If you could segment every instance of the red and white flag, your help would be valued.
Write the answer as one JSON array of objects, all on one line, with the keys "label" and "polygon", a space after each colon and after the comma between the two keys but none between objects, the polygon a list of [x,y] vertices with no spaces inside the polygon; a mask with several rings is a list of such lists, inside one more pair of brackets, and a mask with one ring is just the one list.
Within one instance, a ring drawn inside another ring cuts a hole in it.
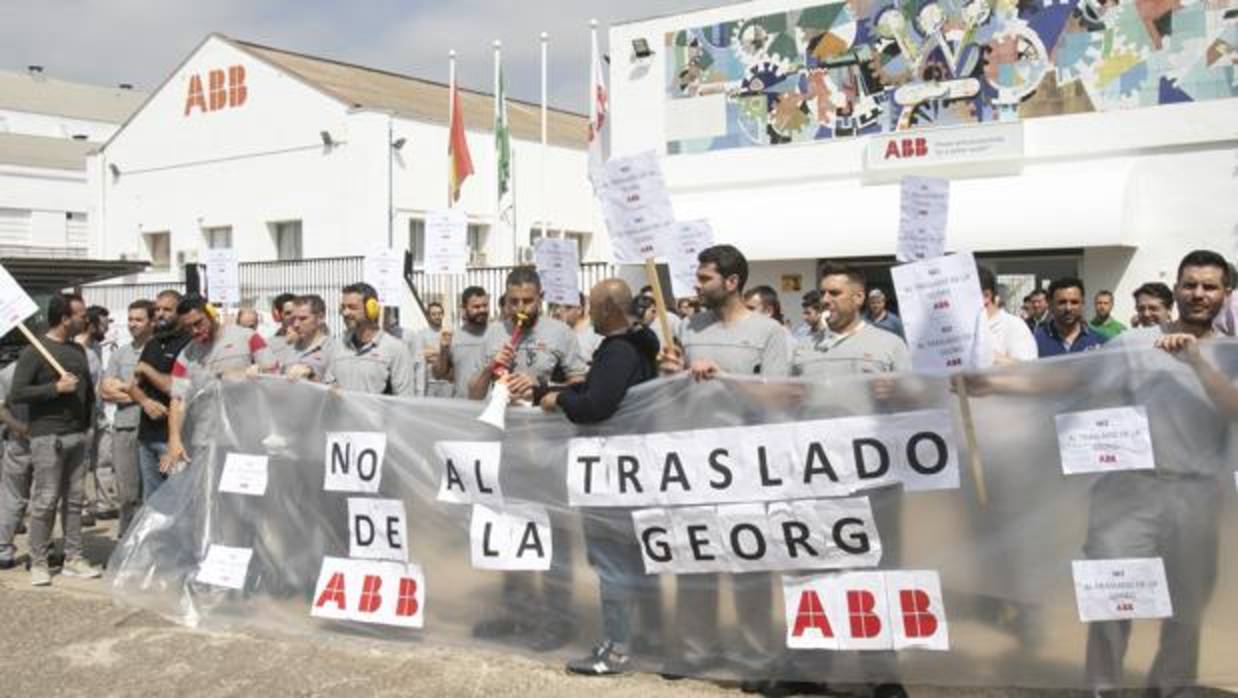
[{"label": "red and white flag", "polygon": [[588,129],[588,158],[589,176],[596,189],[599,185],[605,165],[604,141],[609,107],[609,99],[605,79],[604,67],[598,47],[596,28],[592,36],[592,53],[590,83],[590,115]]}]

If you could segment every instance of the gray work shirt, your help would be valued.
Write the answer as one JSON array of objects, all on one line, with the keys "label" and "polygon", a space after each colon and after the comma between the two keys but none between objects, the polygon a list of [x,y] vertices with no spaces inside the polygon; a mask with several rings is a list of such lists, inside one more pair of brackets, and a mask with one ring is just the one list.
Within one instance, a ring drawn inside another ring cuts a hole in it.
[{"label": "gray work shirt", "polygon": [[722,372],[740,375],[760,375],[764,377],[785,377],[790,374],[788,334],[781,325],[770,318],[759,313],[750,313],[744,318],[729,325],[725,324],[709,309],[693,315],[687,322],[681,323],[678,336],[684,350],[685,366],[699,360],[710,360],[716,363]]},{"label": "gray work shirt", "polygon": [[462,325],[452,336],[449,355],[454,385],[454,395],[458,398],[467,398],[469,393],[469,384],[481,368],[484,343],[487,327],[483,326],[475,331],[471,325]]},{"label": "gray work shirt", "polygon": [[[528,376],[537,382],[549,382],[558,369],[564,379],[583,378],[589,369],[581,353],[576,334],[564,323],[553,318],[541,316],[534,325],[523,332],[516,348],[513,372]],[[510,320],[491,324],[485,335],[482,354],[482,366],[490,365],[500,350],[510,342],[512,329]]]},{"label": "gray work shirt", "polygon": [[593,356],[603,337],[597,333],[591,325],[586,323],[583,327],[578,327],[575,331],[582,356],[587,363],[591,364]]},{"label": "gray work shirt", "polygon": [[354,334],[349,332],[335,340],[332,349],[325,382],[336,384],[346,390],[375,394],[386,394],[408,397],[415,396],[415,379],[412,356],[403,341],[380,329],[371,341],[361,346],[356,346]]},{"label": "gray work shirt", "polygon": [[[127,384],[131,381],[136,366],[140,358],[144,346],[131,343],[120,347],[113,352],[104,373],[104,378],[113,378]],[[129,430],[136,429],[139,425],[141,414],[141,407],[135,402],[125,404],[116,404],[116,410],[113,423],[116,430]]]},{"label": "gray work shirt", "polygon": [[801,342],[795,347],[791,375],[813,379],[863,374],[910,372],[912,368],[909,350],[904,340],[899,335],[865,322],[855,331],[845,335],[835,334],[827,330],[814,332],[807,341]]},{"label": "gray work shirt", "polygon": [[4,403],[14,417],[25,423],[29,422],[28,407],[26,404],[22,404],[14,405],[8,404],[8,398],[11,392],[12,384],[17,362],[13,361],[2,370],[0,370],[0,403]]},{"label": "gray work shirt", "polygon": [[269,341],[268,345],[275,361],[277,361],[281,372],[286,372],[287,369],[295,363],[295,359],[298,353],[294,344],[287,341],[287,334],[274,336]]},{"label": "gray work shirt", "polygon": [[1164,333],[1163,327],[1133,329],[1118,335],[1103,346],[1104,351],[1144,349],[1141,353],[1127,354],[1126,360],[1106,366],[1108,382],[1127,392],[1131,404],[1145,406],[1157,472],[1167,473],[1215,476],[1222,471],[1232,471],[1232,464],[1227,463],[1229,424],[1209,398],[1194,371],[1182,361],[1163,351],[1147,352]]},{"label": "gray work shirt", "polygon": [[171,397],[175,399],[188,400],[210,382],[226,374],[241,373],[255,365],[266,371],[277,367],[277,362],[264,339],[252,330],[236,325],[220,325],[213,340],[205,345],[192,340],[184,346],[173,365],[171,374],[173,379]]},{"label": "gray work shirt", "polygon": [[455,390],[451,381],[435,379],[433,375],[431,362],[425,358],[425,352],[430,349],[438,352],[441,347],[441,331],[429,328],[416,332],[419,345],[416,349],[417,357],[426,364],[425,373],[426,386],[425,395],[433,397],[451,397]]},{"label": "gray work shirt", "polygon": [[324,335],[303,349],[298,348],[293,344],[285,354],[285,361],[281,361],[281,368],[285,374],[294,366],[301,365],[306,366],[313,371],[312,380],[323,381],[327,371],[334,345],[330,336]]}]

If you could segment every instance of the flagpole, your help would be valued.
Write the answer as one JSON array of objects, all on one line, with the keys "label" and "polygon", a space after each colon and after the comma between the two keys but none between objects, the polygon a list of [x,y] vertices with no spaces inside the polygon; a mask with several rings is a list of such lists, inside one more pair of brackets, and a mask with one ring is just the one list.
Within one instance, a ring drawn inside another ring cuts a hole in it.
[{"label": "flagpole", "polygon": [[541,236],[544,240],[547,236],[547,212],[548,208],[546,183],[548,130],[547,125],[548,116],[547,112],[548,90],[548,33],[542,31],[541,36],[541,108],[540,112],[541,138],[540,208],[541,230]]},{"label": "flagpole", "polygon": [[454,176],[454,165],[451,155],[452,148],[451,143],[451,129],[454,118],[454,100],[456,89],[456,51],[452,48],[449,52],[449,80],[448,103],[448,135],[449,145],[448,149],[449,157],[448,167],[449,171],[447,199],[448,208],[452,208],[454,203],[453,198],[452,183]]},{"label": "flagpole", "polygon": [[[494,123],[497,130],[503,106],[500,102],[501,82],[501,40],[496,39],[493,43],[494,69]],[[500,169],[500,165],[497,161],[502,155],[496,148],[496,176],[496,192],[496,197],[495,201],[496,209],[495,221],[497,230],[505,230],[511,234],[513,239],[513,266],[515,266],[515,228],[514,224],[509,227],[504,222],[502,216],[502,185]],[[496,131],[496,140],[498,135]]]}]

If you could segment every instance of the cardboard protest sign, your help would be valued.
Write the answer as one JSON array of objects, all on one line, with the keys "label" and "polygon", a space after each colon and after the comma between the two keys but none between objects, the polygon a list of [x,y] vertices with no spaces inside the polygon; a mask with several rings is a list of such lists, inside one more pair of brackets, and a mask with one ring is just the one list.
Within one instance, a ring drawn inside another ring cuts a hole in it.
[{"label": "cardboard protest sign", "polygon": [[227,453],[219,485],[219,491],[260,497],[265,494],[268,481],[268,457],[264,455],[256,455],[236,453]]},{"label": "cardboard protest sign", "polygon": [[604,184],[599,191],[604,217],[611,241],[612,255],[617,263],[641,263],[660,254],[666,232],[675,220],[670,199],[656,153],[651,151],[628,157],[612,158],[605,165]]},{"label": "cardboard protest sign", "polygon": [[675,223],[671,228],[664,255],[667,259],[672,285],[672,292],[675,298],[695,297],[696,272],[699,265],[698,258],[699,252],[714,245],[714,237],[712,228],[707,220],[696,220]]},{"label": "cardboard protest sign", "polygon": [[372,250],[364,259],[363,266],[363,281],[369,284],[377,291],[380,302],[388,305],[397,304],[402,296],[404,287],[402,257],[398,252],[389,248]]},{"label": "cardboard protest sign", "polygon": [[580,263],[577,241],[573,239],[561,238],[541,238],[536,242],[534,254],[536,268],[541,279],[544,299],[550,303],[575,306],[580,305],[580,288],[578,274]]},{"label": "cardboard protest sign", "polygon": [[896,259],[901,262],[913,262],[942,256],[945,252],[945,241],[948,210],[949,180],[937,178],[915,177],[904,177],[900,183],[900,220]]},{"label": "cardboard protest sign", "polygon": [[992,362],[985,322],[983,302],[975,260],[971,253],[959,253],[892,267],[891,274],[901,309],[906,339],[911,352],[914,370],[919,373],[941,375],[984,368]]},{"label": "cardboard protest sign", "polygon": [[1125,470],[1150,470],[1155,468],[1150,431],[1146,409],[1141,405],[1059,414],[1055,419],[1063,472],[1067,474],[1106,472]]},{"label": "cardboard protest sign", "polygon": [[423,264],[426,273],[433,275],[465,275],[469,256],[467,240],[467,216],[463,210],[453,208],[433,211],[426,213],[424,241],[425,247]]},{"label": "cardboard protest sign", "polygon": [[4,267],[0,265],[0,337],[6,334],[13,328],[38,311],[38,306]]},{"label": "cardboard protest sign", "polygon": [[213,544],[208,547],[206,556],[200,563],[195,578],[198,582],[220,587],[239,590],[244,588],[249,564],[253,553],[252,549]]},{"label": "cardboard protest sign", "polygon": [[381,482],[387,437],[386,432],[327,432],[326,437],[326,446],[324,464],[324,490],[331,491],[378,493]]},{"label": "cardboard protest sign", "polygon": [[212,302],[221,306],[238,305],[241,301],[239,274],[239,256],[235,249],[227,248],[207,249],[206,256],[206,279],[208,295]]}]

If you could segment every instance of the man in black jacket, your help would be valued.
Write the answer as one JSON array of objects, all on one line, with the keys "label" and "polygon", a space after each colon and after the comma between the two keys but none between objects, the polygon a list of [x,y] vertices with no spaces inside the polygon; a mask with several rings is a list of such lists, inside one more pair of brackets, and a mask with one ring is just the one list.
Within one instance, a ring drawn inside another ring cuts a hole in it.
[{"label": "man in black jacket", "polygon": [[[597,284],[590,292],[590,318],[594,328],[603,338],[597,349],[585,381],[537,396],[537,401],[547,411],[560,410],[572,423],[595,424],[609,419],[618,409],[630,387],[657,377],[658,340],[654,333],[631,319],[632,294],[627,284],[619,279],[608,279]],[[589,560],[599,574],[604,639],[589,656],[567,663],[568,671],[589,675],[605,675],[623,672],[630,667],[630,618],[636,601],[655,598],[656,580],[651,581],[642,574],[643,563],[632,526],[630,512],[622,509],[591,509],[582,511]]]}]

